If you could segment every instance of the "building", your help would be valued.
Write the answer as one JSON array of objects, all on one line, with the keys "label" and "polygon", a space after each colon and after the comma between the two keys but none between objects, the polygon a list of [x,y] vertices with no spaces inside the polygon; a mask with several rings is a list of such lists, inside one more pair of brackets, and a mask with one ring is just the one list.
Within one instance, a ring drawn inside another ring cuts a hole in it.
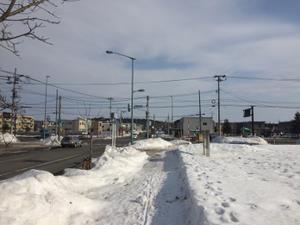
[{"label": "building", "polygon": [[[199,130],[200,125],[199,122],[199,117],[182,117],[182,118],[174,122],[175,129],[174,127],[175,132],[175,136],[194,136],[196,132],[199,132],[200,128]],[[212,117],[203,117],[201,118],[202,122],[202,131],[209,131],[210,133],[214,133],[215,131],[215,122],[214,122]]]},{"label": "building", "polygon": [[79,118],[78,118],[74,120],[62,120],[61,122],[61,126],[64,131],[65,134],[87,134],[91,125],[91,121],[87,119]]},{"label": "building", "polygon": [[92,119],[91,124],[92,133],[95,135],[100,136],[104,135],[108,133],[110,133],[111,126],[110,125],[110,121],[107,119]]},{"label": "building", "polygon": [[[18,114],[16,120],[16,132],[22,133],[29,132],[33,132],[34,130],[34,120],[32,116]],[[8,112],[4,112],[0,113],[0,128],[1,132],[5,132],[10,131],[13,122],[12,119],[12,114]]]},{"label": "building", "polygon": [[278,125],[278,130],[280,133],[287,134],[293,134],[294,132],[293,125],[293,121],[287,121],[283,122],[279,122]]},{"label": "building", "polygon": [[[241,135],[242,133],[242,128],[247,128],[251,130],[252,130],[252,123],[251,121],[248,121],[244,122],[229,122],[231,127],[231,135],[235,136],[236,135]],[[254,124],[254,134],[258,136],[263,136],[265,131],[267,128],[265,121],[255,121]]]}]

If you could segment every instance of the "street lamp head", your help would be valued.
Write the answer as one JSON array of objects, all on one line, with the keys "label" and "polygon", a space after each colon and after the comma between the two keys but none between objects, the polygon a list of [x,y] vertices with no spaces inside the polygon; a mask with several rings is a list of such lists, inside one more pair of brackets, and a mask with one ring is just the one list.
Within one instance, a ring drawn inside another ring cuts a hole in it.
[{"label": "street lamp head", "polygon": [[145,89],[139,89],[135,92],[145,92]]},{"label": "street lamp head", "polygon": [[113,52],[108,50],[107,49],[106,54],[113,54]]}]

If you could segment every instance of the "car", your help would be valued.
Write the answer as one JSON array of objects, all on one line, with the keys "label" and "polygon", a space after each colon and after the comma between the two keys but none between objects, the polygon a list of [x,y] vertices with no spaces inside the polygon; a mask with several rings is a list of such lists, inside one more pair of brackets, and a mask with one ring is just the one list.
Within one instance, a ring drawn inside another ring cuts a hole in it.
[{"label": "car", "polygon": [[69,136],[67,136],[63,138],[61,142],[61,146],[64,147],[72,147],[76,148],[77,147],[81,147],[82,145],[82,141],[77,137]]}]

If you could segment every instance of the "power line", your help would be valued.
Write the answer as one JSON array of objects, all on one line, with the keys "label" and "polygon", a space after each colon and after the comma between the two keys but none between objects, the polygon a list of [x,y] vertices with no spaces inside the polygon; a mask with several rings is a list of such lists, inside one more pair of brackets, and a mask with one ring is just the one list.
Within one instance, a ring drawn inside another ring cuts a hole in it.
[{"label": "power line", "polygon": [[233,76],[227,76],[228,78],[237,79],[250,80],[254,80],[271,81],[288,82],[300,82],[300,79],[298,78],[274,78],[260,77],[254,76],[256,77],[242,76],[235,76],[231,75]]},{"label": "power line", "polygon": [[[79,83],[71,82],[54,82],[53,85],[73,86],[104,86],[131,85],[131,83],[129,82],[84,82]],[[176,79],[157,80],[143,81],[136,81],[135,84],[149,84],[162,83],[179,82],[186,81],[201,80],[212,79],[212,77],[210,76],[203,76],[201,77],[195,77]],[[26,84],[31,84],[29,83],[28,83]]]},{"label": "power line", "polygon": [[[64,91],[65,91],[78,94],[83,95],[90,97],[97,98],[107,99],[109,97],[97,96],[85,93],[71,89],[69,89],[57,86],[50,83],[48,83],[48,85]],[[31,77],[28,75],[22,74],[18,74],[16,75],[24,77],[28,79],[44,85],[45,85],[45,82],[39,80]],[[9,74],[14,74],[11,72],[0,69],[0,72],[3,72]]]}]

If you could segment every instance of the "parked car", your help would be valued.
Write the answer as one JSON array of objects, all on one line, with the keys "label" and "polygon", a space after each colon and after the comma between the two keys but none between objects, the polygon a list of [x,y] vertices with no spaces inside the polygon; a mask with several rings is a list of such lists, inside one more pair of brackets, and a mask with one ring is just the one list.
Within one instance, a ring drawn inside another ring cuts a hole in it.
[{"label": "parked car", "polygon": [[82,141],[77,137],[69,136],[67,136],[63,138],[61,142],[61,146],[64,147],[72,147],[76,148],[77,147],[81,147],[82,145]]}]

